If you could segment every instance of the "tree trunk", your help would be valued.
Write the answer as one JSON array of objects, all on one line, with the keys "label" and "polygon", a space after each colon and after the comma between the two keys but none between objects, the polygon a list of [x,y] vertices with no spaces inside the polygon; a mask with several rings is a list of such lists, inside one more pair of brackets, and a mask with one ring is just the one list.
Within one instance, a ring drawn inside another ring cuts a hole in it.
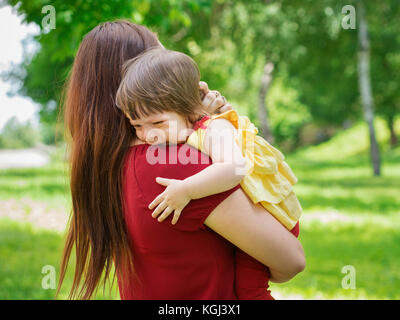
[{"label": "tree trunk", "polygon": [[264,138],[270,143],[272,144],[274,143],[274,139],[270,128],[269,123],[268,111],[266,103],[266,98],[270,85],[272,81],[272,74],[274,67],[272,62],[267,62],[264,67],[264,71],[261,79],[261,83],[259,93],[259,127],[261,135]]},{"label": "tree trunk", "polygon": [[388,115],[387,121],[390,132],[390,144],[392,149],[393,149],[397,146],[398,142],[398,140],[394,127],[394,117],[395,116],[391,115],[389,117]]},{"label": "tree trunk", "polygon": [[379,147],[377,142],[373,120],[374,120],[373,101],[370,79],[370,49],[369,45],[367,21],[366,21],[364,5],[362,0],[358,0],[357,5],[357,10],[359,23],[358,34],[359,41],[358,60],[358,71],[359,87],[365,120],[368,125],[369,131],[371,160],[373,165],[373,171],[375,176],[380,176],[380,160]]}]

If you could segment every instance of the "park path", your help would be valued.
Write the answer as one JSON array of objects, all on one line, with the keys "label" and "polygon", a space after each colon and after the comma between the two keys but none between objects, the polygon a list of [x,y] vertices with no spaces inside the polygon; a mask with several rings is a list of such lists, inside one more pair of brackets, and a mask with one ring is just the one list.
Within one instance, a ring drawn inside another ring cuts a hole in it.
[{"label": "park path", "polygon": [[51,206],[42,201],[38,201],[27,198],[22,198],[20,199],[14,199],[0,200],[0,219],[5,218],[24,223],[28,223],[35,228],[42,229],[63,234],[66,229],[69,215],[66,207],[61,205],[57,206]]},{"label": "park path", "polygon": [[[33,200],[28,197],[24,197],[20,199],[5,199],[0,200],[0,218],[7,218],[21,222],[26,222],[31,224],[35,227],[46,229],[59,232],[64,232],[67,224],[68,215],[67,210],[63,205],[57,207],[48,205],[45,201],[37,201]],[[26,149],[4,149],[0,150],[0,170],[4,169],[19,168],[34,168],[46,166],[50,163],[51,159],[50,154],[54,151],[54,147],[39,145],[37,147]]]},{"label": "park path", "polygon": [[50,163],[50,158],[48,150],[41,147],[26,149],[5,150],[0,150],[0,169],[19,168],[28,168],[41,167],[46,165]]}]

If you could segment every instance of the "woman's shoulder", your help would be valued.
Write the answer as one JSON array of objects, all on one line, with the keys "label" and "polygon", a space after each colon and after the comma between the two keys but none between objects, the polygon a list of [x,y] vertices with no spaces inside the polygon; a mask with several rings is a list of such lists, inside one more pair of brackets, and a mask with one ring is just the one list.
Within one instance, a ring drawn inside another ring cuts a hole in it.
[{"label": "woman's shoulder", "polygon": [[130,147],[140,145],[145,145],[147,144],[143,141],[137,138],[136,138],[132,139],[132,140],[130,144]]},{"label": "woman's shoulder", "polygon": [[211,160],[208,156],[187,143],[173,144],[165,144],[153,145],[138,143],[130,146],[128,152],[127,151],[128,166],[134,166],[137,172],[145,172],[146,175],[156,174],[166,172],[173,172],[179,176],[194,174],[202,170],[207,166],[211,164]]}]

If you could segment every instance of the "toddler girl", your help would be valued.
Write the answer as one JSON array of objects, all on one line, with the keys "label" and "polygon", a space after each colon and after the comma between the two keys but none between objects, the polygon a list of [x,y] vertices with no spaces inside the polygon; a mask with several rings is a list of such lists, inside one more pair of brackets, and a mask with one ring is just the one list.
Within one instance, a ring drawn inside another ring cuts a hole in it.
[{"label": "toddler girl", "polygon": [[[166,143],[186,143],[209,155],[213,164],[197,174],[182,180],[157,178],[157,182],[167,188],[149,204],[149,208],[154,209],[152,216],[162,221],[173,213],[172,224],[177,222],[182,211],[190,200],[202,198],[228,190],[239,184],[253,202],[258,203],[266,209],[284,226],[298,236],[298,223],[302,210],[299,202],[291,186],[298,181],[285,161],[283,154],[257,134],[257,129],[247,117],[238,115],[236,111],[231,110],[219,115],[210,116],[203,108],[199,89],[200,74],[197,66],[193,60],[185,54],[156,47],[125,63],[122,80],[116,96],[116,104],[126,115],[136,130],[137,143],[147,143],[156,145]],[[268,269],[240,250],[236,252],[236,290],[239,299],[273,299],[268,292]]]}]

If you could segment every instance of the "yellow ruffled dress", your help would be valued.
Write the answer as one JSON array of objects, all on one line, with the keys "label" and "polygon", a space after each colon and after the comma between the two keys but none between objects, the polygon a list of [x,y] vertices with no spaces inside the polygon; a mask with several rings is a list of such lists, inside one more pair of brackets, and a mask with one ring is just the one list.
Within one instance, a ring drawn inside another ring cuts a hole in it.
[{"label": "yellow ruffled dress", "polygon": [[242,188],[254,203],[259,203],[266,209],[289,230],[293,229],[302,214],[302,208],[291,186],[297,183],[297,179],[289,166],[284,160],[284,155],[278,150],[272,146],[264,139],[257,135],[258,130],[250,121],[247,116],[239,116],[235,110],[231,110],[219,115],[214,115],[202,123],[188,138],[187,143],[201,151],[205,152],[203,143],[207,127],[212,120],[221,118],[230,121],[238,131],[235,139],[242,151],[243,155],[246,159],[246,174],[241,183]]}]

